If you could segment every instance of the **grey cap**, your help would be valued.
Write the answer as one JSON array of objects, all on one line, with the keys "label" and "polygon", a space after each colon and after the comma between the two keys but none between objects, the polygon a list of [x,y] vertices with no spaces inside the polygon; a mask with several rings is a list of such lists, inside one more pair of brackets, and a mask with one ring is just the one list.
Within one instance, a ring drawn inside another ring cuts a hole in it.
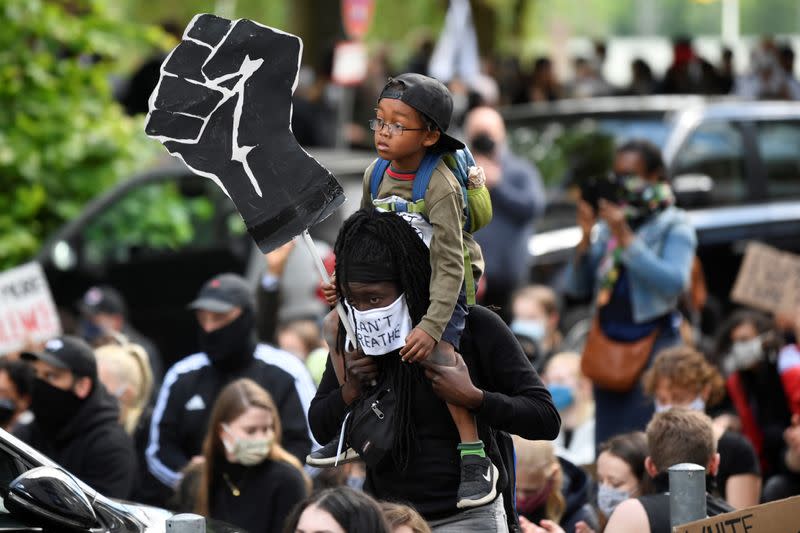
[{"label": "grey cap", "polygon": [[254,310],[254,297],[252,288],[243,277],[232,273],[223,273],[215,276],[204,284],[198,294],[197,298],[188,305],[188,309],[225,313],[237,307]]}]

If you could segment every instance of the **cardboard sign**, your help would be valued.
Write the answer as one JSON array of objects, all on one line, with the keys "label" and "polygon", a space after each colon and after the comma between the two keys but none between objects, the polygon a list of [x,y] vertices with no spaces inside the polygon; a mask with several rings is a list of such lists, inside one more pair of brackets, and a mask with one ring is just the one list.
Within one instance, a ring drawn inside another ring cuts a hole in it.
[{"label": "cardboard sign", "polygon": [[362,40],[369,29],[373,17],[375,0],[342,0],[341,4],[343,25],[345,32],[349,38],[356,40]]},{"label": "cardboard sign", "polygon": [[724,514],[672,528],[672,533],[800,533],[800,496],[789,498]]},{"label": "cardboard sign", "polygon": [[283,244],[327,217],[346,201],[342,188],[333,175],[299,146],[291,130],[292,96],[297,84],[303,42],[296,36],[244,19],[234,21],[206,14],[194,16],[185,31],[182,41],[163,62],[158,83],[150,98],[145,130],[148,135],[160,141],[172,155],[181,159],[197,174],[214,180],[232,200],[261,251],[265,253]]},{"label": "cardboard sign", "polygon": [[42,342],[61,334],[61,324],[46,279],[39,263],[33,262],[0,273],[0,355],[22,349],[30,342]]},{"label": "cardboard sign", "polygon": [[741,267],[731,294],[731,300],[751,307],[769,312],[789,311],[794,313],[800,306],[800,256],[785,252],[758,242],[750,242],[747,246]]},{"label": "cardboard sign", "polygon": [[368,64],[368,56],[366,47],[363,43],[356,41],[338,43],[334,51],[332,74],[332,81],[338,85],[347,86],[352,86],[357,85],[364,81],[366,77]]}]

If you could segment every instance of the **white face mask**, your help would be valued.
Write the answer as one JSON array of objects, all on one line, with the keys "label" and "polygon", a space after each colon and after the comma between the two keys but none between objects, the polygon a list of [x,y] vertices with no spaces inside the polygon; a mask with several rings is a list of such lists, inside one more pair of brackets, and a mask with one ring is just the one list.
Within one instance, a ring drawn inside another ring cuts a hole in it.
[{"label": "white face mask", "polygon": [[541,341],[544,337],[546,333],[545,325],[543,321],[536,320],[516,319],[511,322],[510,328],[515,335],[526,337],[536,341]]},{"label": "white face mask", "polygon": [[599,484],[597,497],[598,507],[606,517],[609,517],[617,506],[624,501],[630,498],[629,492],[611,487],[610,485],[604,484]]},{"label": "white face mask", "polygon": [[[360,311],[348,305],[348,319],[358,339],[358,344],[366,355],[376,356],[385,354],[401,348],[405,345],[405,340],[412,329],[411,319],[404,294],[402,294],[393,303],[386,307]],[[352,339],[348,338],[348,343],[352,348],[353,344]]]},{"label": "white face mask", "polygon": [[[706,403],[701,396],[698,396],[687,405],[678,406],[694,411],[705,412]],[[655,401],[655,412],[658,413],[671,409],[674,406],[671,404],[665,404]]]},{"label": "white face mask", "polygon": [[243,438],[234,436],[227,425],[223,425],[223,430],[234,439],[232,443],[225,439],[221,439],[226,451],[234,457],[234,461],[245,466],[252,466],[260,463],[268,456],[274,439],[270,437]]},{"label": "white face mask", "polygon": [[725,371],[730,374],[738,370],[744,370],[754,367],[763,357],[763,344],[760,336],[746,341],[737,341],[732,344],[731,349],[723,364]]}]

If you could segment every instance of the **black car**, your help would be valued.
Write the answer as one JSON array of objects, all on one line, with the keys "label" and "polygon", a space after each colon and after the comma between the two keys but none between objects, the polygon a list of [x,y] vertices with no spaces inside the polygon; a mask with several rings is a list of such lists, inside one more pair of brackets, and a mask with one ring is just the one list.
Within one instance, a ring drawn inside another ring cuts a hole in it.
[{"label": "black car", "polygon": [[[253,242],[232,202],[211,180],[197,176],[175,159],[169,157],[161,166],[123,181],[88,204],[79,216],[67,223],[50,237],[37,255],[46,275],[57,306],[62,312],[65,329],[71,329],[70,320],[77,315],[76,302],[91,285],[107,284],[118,289],[126,298],[131,324],[156,343],[167,365],[196,350],[194,317],[184,308],[205,281],[219,272],[236,272],[255,282],[264,269],[264,258]],[[313,238],[332,243],[344,218],[358,207],[363,173],[375,156],[371,152],[331,151],[309,152],[336,176],[344,188],[349,201],[333,215],[310,230]]]},{"label": "black car", "polygon": [[[0,488],[0,531],[24,533],[30,532],[59,533],[66,531],[82,531],[94,533],[122,533],[167,532],[167,519],[173,516],[172,512],[159,508],[112,500],[98,493],[45,456],[5,431],[0,429]],[[234,533],[241,530],[230,525],[208,520],[206,526],[207,533]]]}]

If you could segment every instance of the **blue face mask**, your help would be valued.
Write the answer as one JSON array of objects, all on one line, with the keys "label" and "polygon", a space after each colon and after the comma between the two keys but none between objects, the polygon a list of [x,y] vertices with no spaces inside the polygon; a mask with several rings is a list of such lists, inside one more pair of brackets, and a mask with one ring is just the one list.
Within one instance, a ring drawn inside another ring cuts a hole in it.
[{"label": "blue face mask", "polygon": [[526,337],[536,341],[540,341],[544,338],[546,331],[544,322],[536,320],[516,319],[511,322],[510,328],[515,335]]},{"label": "blue face mask", "polygon": [[549,384],[547,387],[553,399],[553,402],[558,411],[562,411],[568,408],[573,404],[575,399],[573,389],[565,385],[557,384]]}]

